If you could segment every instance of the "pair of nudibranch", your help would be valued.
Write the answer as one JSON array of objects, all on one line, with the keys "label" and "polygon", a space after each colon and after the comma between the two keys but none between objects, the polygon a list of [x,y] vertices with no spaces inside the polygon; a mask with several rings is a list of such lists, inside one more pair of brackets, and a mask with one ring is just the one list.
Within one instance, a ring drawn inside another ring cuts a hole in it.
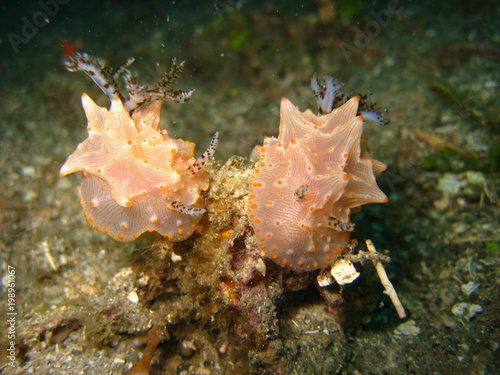
[{"label": "pair of nudibranch", "polygon": [[[81,98],[88,121],[89,137],[81,143],[61,168],[61,177],[82,170],[81,203],[88,222],[96,229],[122,241],[134,240],[147,231],[156,231],[172,241],[181,241],[192,235],[205,211],[202,194],[210,186],[204,166],[214,153],[218,142],[217,132],[204,153],[195,160],[193,143],[169,137],[167,131],[160,129],[161,100],[167,98],[180,103],[188,101],[194,90],[176,92],[168,87],[176,81],[183,67],[174,60],[170,72],[152,88],[138,85],[136,76],[128,71],[132,58],[115,70],[108,68],[84,54],[75,54],[66,65],[70,71],[84,71],[111,99],[110,109],[98,107],[85,93]],[[386,169],[383,164],[370,158],[361,139],[363,118],[384,124],[389,123],[368,102],[366,96],[347,98],[337,93],[340,86],[329,76],[320,84],[314,75],[311,86],[317,99],[320,115],[316,116],[309,110],[301,112],[286,99],[282,100],[279,138],[266,138],[263,146],[257,146],[252,154],[257,164],[250,182],[246,213],[255,232],[262,254],[273,259],[279,264],[301,270],[317,269],[337,257],[348,242],[353,227],[349,215],[365,203],[388,201],[375,182],[374,174]],[[125,80],[127,95],[120,92],[120,77]]]}]

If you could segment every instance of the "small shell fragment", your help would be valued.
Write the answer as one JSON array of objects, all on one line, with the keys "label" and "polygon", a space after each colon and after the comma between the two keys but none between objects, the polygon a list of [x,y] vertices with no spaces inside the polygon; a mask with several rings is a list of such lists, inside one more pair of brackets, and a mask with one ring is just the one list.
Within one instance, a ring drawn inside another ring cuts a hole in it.
[{"label": "small shell fragment", "polygon": [[195,344],[194,340],[184,339],[181,344],[179,348],[179,352],[182,356],[186,358],[191,356],[191,355],[197,351],[197,348]]},{"label": "small shell fragment", "polygon": [[333,283],[333,279],[331,276],[326,273],[321,272],[317,277],[317,282],[320,287],[326,287],[332,284]]},{"label": "small shell fragment", "polygon": [[138,293],[137,295],[136,291],[130,291],[132,292],[128,293],[127,298],[131,303],[137,303],[139,300]]},{"label": "small shell fragment", "polygon": [[331,274],[337,283],[342,286],[343,285],[349,284],[359,277],[360,273],[356,269],[351,261],[344,259],[338,259],[333,266],[331,270]]},{"label": "small shell fragment", "polygon": [[480,305],[474,304],[470,304],[463,302],[459,302],[452,307],[451,311],[454,315],[458,317],[462,317],[468,320],[471,320],[474,316],[483,311],[483,309]]},{"label": "small shell fragment", "polygon": [[472,281],[461,285],[461,289],[462,293],[468,296],[472,295],[479,287],[481,285],[476,284],[476,283]]},{"label": "small shell fragment", "polygon": [[421,331],[417,326],[415,321],[413,320],[409,320],[405,322],[398,325],[394,331],[394,334],[400,336],[414,336],[414,337],[418,336]]},{"label": "small shell fragment", "polygon": [[266,266],[262,258],[258,258],[255,264],[255,268],[261,275],[265,277],[266,275]]},{"label": "small shell fragment", "polygon": [[182,256],[178,255],[173,252],[171,254],[171,261],[174,263],[176,263],[182,260]]}]

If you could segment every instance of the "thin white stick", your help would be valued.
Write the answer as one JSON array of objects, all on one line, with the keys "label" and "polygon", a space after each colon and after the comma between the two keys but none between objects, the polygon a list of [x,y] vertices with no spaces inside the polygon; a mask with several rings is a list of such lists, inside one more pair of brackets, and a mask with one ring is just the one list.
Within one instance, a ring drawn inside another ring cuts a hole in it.
[{"label": "thin white stick", "polygon": [[[385,289],[384,293],[388,295],[392,302],[395,308],[400,319],[406,318],[406,313],[404,308],[401,302],[398,297],[397,293],[394,288],[388,277],[384,268],[381,262],[375,259],[371,262],[373,262],[374,266],[382,284]],[[377,253],[376,249],[371,240],[366,240],[367,249],[373,253]]]}]

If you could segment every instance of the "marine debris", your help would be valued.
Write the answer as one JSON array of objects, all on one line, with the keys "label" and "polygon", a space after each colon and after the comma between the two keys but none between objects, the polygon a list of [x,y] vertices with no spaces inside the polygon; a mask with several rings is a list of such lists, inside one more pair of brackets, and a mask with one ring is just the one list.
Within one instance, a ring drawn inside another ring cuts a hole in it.
[{"label": "marine debris", "polygon": [[[374,259],[373,263],[381,282],[385,289],[384,291],[390,298],[398,314],[399,318],[403,319],[407,316],[404,308],[393,286],[388,277],[382,264],[379,260]],[[376,250],[371,240],[366,240],[366,244],[367,248],[371,253],[376,254]]]}]

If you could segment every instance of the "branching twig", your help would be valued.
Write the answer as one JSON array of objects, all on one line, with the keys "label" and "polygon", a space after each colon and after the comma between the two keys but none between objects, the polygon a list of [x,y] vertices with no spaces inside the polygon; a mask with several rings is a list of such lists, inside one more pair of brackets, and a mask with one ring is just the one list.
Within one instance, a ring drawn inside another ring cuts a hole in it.
[{"label": "branching twig", "polygon": [[[384,292],[388,295],[392,302],[395,308],[400,319],[406,318],[406,313],[404,308],[401,303],[395,290],[392,284],[388,278],[384,268],[382,264],[379,260],[374,259],[373,262],[374,266],[384,288],[385,288]],[[375,254],[377,252],[371,240],[367,239],[366,242],[367,247],[369,251]]]}]

